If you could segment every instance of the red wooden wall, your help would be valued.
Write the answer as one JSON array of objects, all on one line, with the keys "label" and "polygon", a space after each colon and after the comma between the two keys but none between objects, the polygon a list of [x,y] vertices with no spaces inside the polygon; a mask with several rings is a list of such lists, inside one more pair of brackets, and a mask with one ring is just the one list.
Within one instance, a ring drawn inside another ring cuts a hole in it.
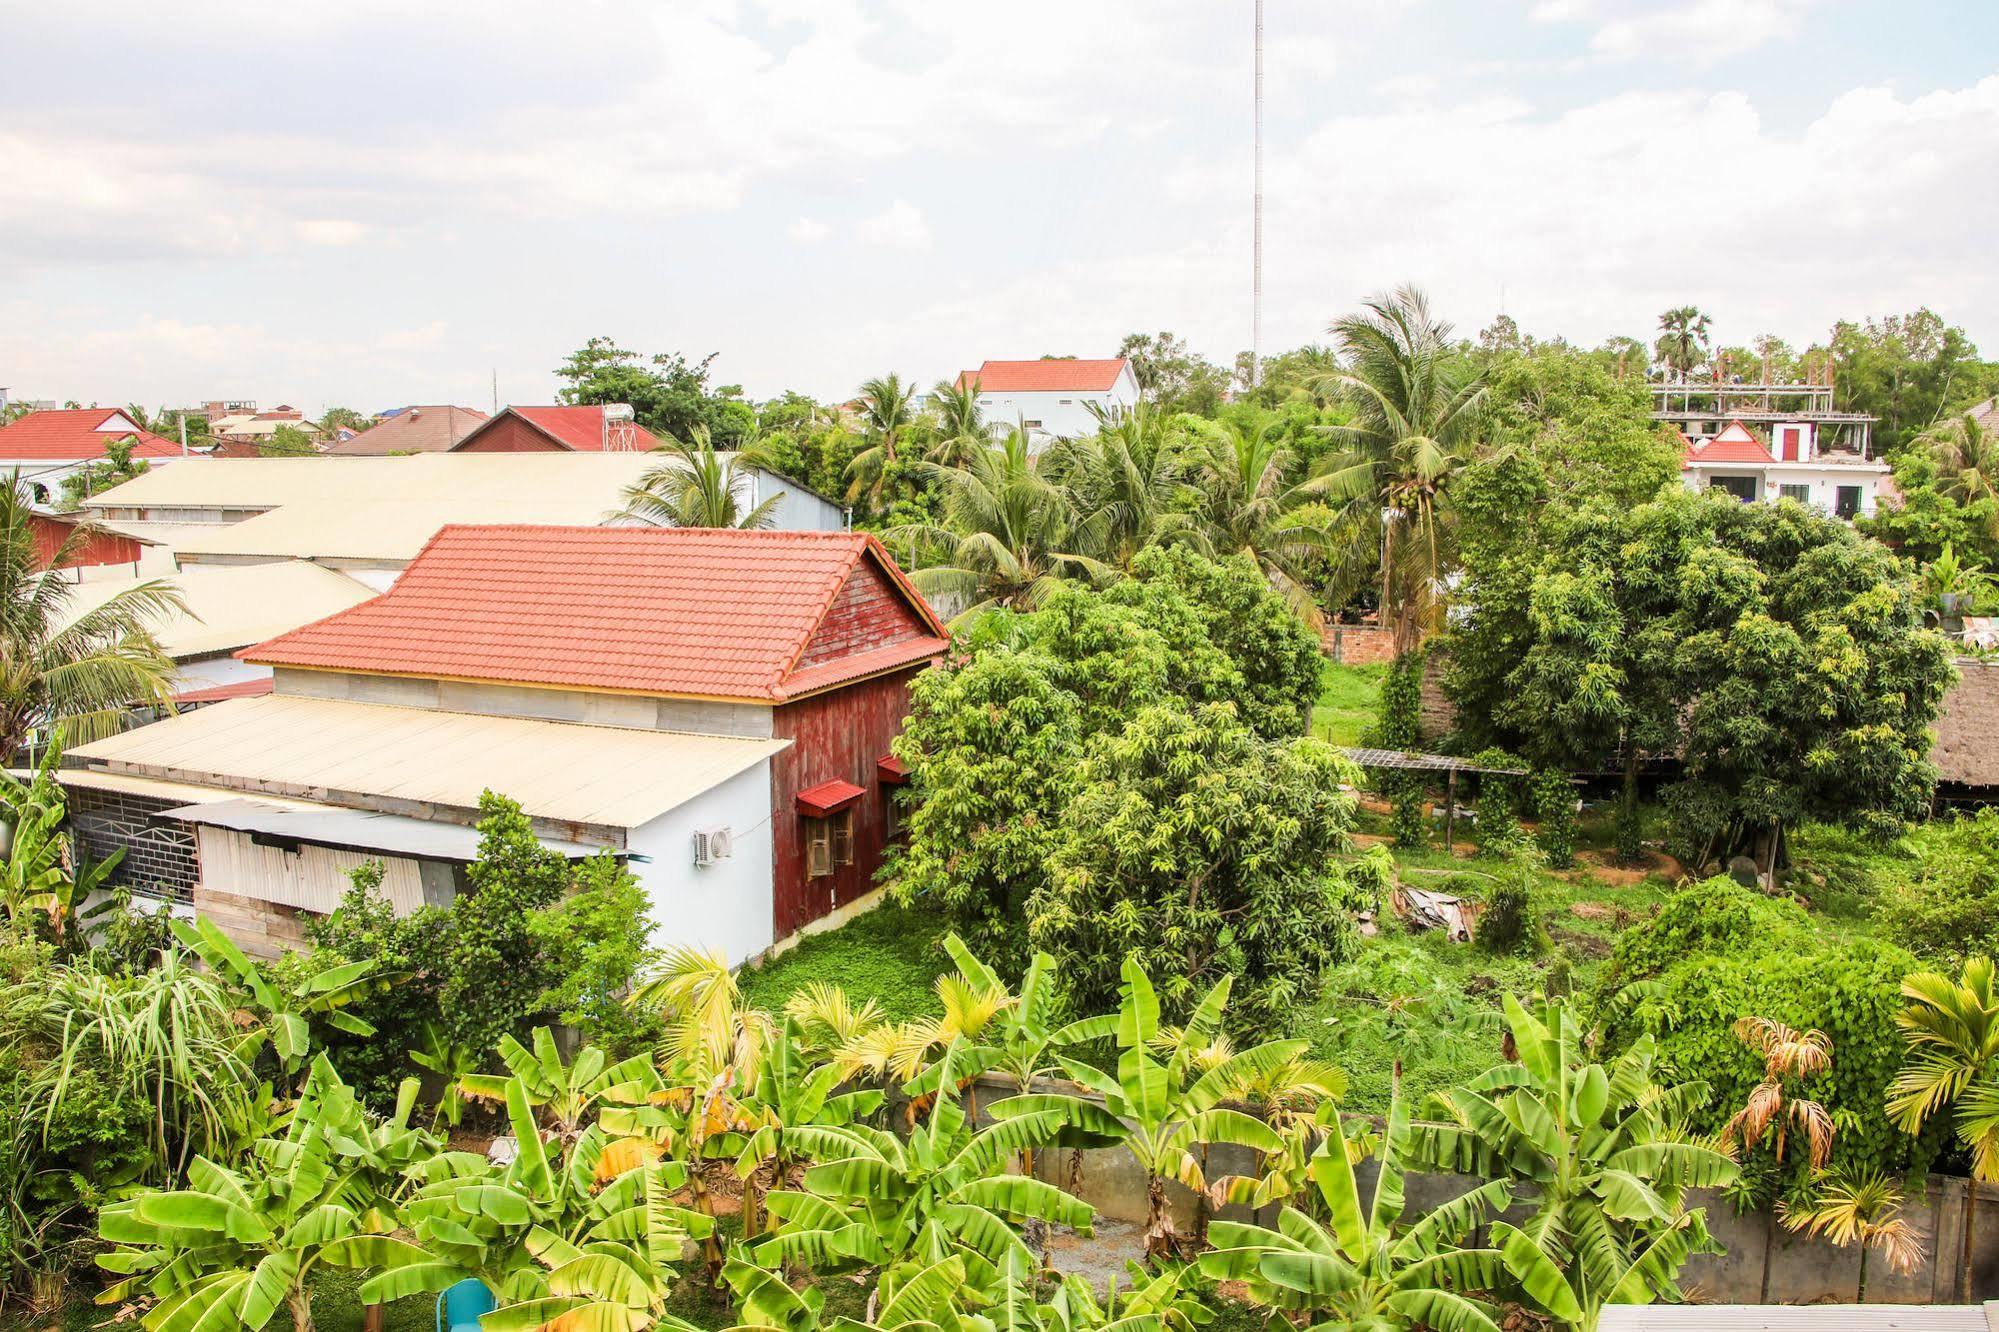
[{"label": "red wooden wall", "polygon": [[861,560],[833,600],[800,655],[796,670],[921,637],[932,632],[872,559]]},{"label": "red wooden wall", "polygon": [[[141,558],[142,545],[131,537],[111,532],[98,532],[87,540],[78,554],[70,562],[69,567],[92,567],[104,565],[134,563]],[[30,519],[37,549],[37,564],[44,568],[48,566],[74,529],[70,524],[35,513]]]},{"label": "red wooden wall", "polygon": [[[909,682],[922,667],[864,681],[775,708],[774,735],[795,742],[772,761],[772,811],[774,854],[774,936],[780,939],[838,906],[851,902],[872,888],[886,840],[886,804],[892,789],[880,785],[876,765],[900,730],[908,710]],[[805,821],[798,811],[796,796],[803,789],[836,778],[861,786],[867,793],[852,807],[854,860],[831,875],[813,879],[806,876]]]},{"label": "red wooden wall", "polygon": [[545,452],[562,451],[561,446],[517,416],[503,416],[472,439],[455,447],[454,452]]}]

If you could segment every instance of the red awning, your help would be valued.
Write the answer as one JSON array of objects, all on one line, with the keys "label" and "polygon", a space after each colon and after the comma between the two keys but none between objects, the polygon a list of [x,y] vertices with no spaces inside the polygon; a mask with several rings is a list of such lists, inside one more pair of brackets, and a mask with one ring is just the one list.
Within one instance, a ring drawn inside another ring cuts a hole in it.
[{"label": "red awning", "polygon": [[892,754],[886,754],[877,760],[878,779],[882,784],[891,785],[906,784],[909,779],[907,770],[903,762]]},{"label": "red awning", "polygon": [[809,817],[824,817],[849,806],[867,793],[863,788],[847,781],[834,779],[801,790],[796,797],[800,813]]}]

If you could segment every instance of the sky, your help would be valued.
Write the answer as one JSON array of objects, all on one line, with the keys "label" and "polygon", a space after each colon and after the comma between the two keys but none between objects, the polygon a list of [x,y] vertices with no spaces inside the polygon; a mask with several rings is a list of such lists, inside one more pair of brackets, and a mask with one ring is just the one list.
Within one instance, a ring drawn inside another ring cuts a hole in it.
[{"label": "sky", "polygon": [[[565,354],[599,333],[639,352],[714,353],[713,378],[762,399],[790,388],[832,399],[891,369],[924,385],[988,358],[1112,354],[1124,333],[1170,329],[1224,363],[1250,344],[1252,0],[351,0],[269,3],[0,0],[0,382],[20,397],[175,406],[220,397],[369,411],[410,403],[551,402]],[[1836,321],[1933,307],[1999,358],[1999,3],[1990,0],[1266,0],[1265,351],[1306,344],[1371,294],[1412,281],[1467,335],[1503,310],[1535,336],[1647,336],[1662,308],[1699,303],[1725,343],[1772,331],[1803,347]]]}]

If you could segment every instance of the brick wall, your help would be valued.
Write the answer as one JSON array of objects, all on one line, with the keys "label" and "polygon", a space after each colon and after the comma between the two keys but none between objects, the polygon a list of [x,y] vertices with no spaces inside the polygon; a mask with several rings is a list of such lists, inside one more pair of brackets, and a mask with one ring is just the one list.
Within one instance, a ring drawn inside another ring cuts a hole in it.
[{"label": "brick wall", "polygon": [[175,806],[170,800],[72,787],[67,790],[69,819],[81,852],[93,861],[103,860],[121,848],[126,853],[109,880],[139,892],[183,903],[191,902],[200,872],[194,830],[182,822],[157,820],[151,816]]},{"label": "brick wall", "polygon": [[1390,661],[1394,656],[1393,632],[1370,626],[1328,623],[1321,630],[1322,648],[1334,661],[1346,664],[1371,664]]}]

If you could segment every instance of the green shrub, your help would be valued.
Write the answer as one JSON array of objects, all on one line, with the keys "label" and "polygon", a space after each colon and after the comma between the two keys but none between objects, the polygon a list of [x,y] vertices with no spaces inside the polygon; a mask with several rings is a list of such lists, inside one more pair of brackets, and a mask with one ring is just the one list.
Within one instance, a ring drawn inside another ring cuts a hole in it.
[{"label": "green shrub", "polygon": [[1988,808],[1966,817],[1940,819],[1914,830],[1870,868],[1878,887],[1875,913],[1887,935],[1925,958],[1954,966],[1970,955],[1999,953],[1999,811]]},{"label": "green shrub", "polygon": [[1551,869],[1567,869],[1574,865],[1576,788],[1566,773],[1558,769],[1542,768],[1534,771],[1528,780],[1528,800],[1537,825],[1536,843]]},{"label": "green shrub", "polygon": [[1694,1128],[1717,1132],[1763,1077],[1762,1061],[1733,1034],[1737,1019],[1752,1015],[1826,1032],[1833,1045],[1832,1069],[1803,1083],[1800,1094],[1825,1104],[1839,1126],[1834,1159],[1844,1165],[1890,1169],[1927,1165],[1925,1145],[1894,1128],[1882,1110],[1886,1093],[1905,1053],[1894,1019],[1902,1004],[1898,986],[1917,960],[1898,946],[1873,939],[1828,936],[1800,907],[1717,878],[1676,893],[1654,919],[1625,934],[1614,952],[1609,988],[1647,982],[1611,1004],[1606,1042],[1613,1051],[1624,1048],[1643,1031],[1658,1038],[1661,1059],[1678,1079],[1705,1081],[1710,1090],[1696,1111]]},{"label": "green shrub", "polygon": [[792,994],[816,982],[837,986],[858,1002],[871,999],[879,1003],[886,1021],[902,1022],[928,1015],[937,1009],[933,982],[951,966],[940,942],[948,926],[942,912],[906,908],[889,902],[835,929],[802,939],[792,948],[758,968],[744,968],[739,979],[745,1004],[777,1012]]},{"label": "green shrub", "polygon": [[1479,948],[1490,954],[1505,954],[1519,952],[1539,953],[1547,950],[1549,940],[1541,922],[1533,872],[1530,864],[1517,863],[1502,873],[1497,883],[1488,886],[1475,930],[1474,941]]}]

